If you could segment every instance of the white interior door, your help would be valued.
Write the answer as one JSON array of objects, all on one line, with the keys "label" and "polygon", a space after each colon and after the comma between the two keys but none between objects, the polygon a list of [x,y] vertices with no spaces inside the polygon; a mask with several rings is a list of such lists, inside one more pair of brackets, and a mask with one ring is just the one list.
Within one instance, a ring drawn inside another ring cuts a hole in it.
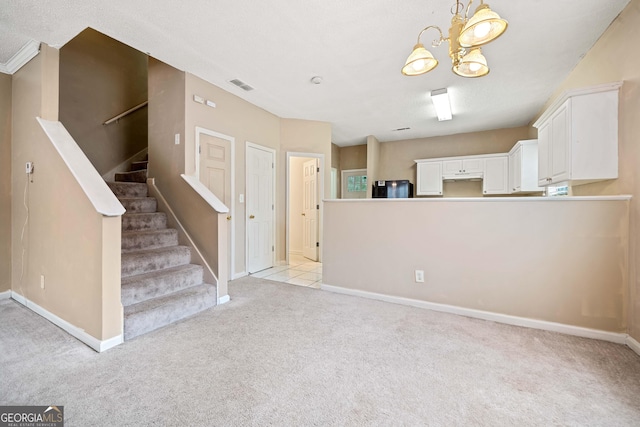
[{"label": "white interior door", "polygon": [[367,186],[367,169],[353,169],[351,170],[343,170],[342,175],[341,198],[346,199],[366,198]]},{"label": "white interior door", "polygon": [[246,175],[247,251],[247,269],[249,274],[272,267],[274,262],[274,195],[273,186],[275,162],[273,151],[261,148],[248,144],[246,152]]},{"label": "white interior door", "polygon": [[317,196],[318,178],[318,159],[313,159],[303,163],[303,210],[302,214],[303,218],[303,256],[314,261],[318,261],[318,200]]},{"label": "white interior door", "polygon": [[232,204],[232,194],[231,171],[232,167],[231,152],[231,141],[226,139],[203,133],[199,133],[198,137],[199,141],[199,179],[212,193],[230,209],[227,224],[228,229],[227,234],[228,238],[227,245],[229,255],[229,273],[232,274],[231,264],[232,258],[231,254],[232,250],[232,214],[231,210]]}]

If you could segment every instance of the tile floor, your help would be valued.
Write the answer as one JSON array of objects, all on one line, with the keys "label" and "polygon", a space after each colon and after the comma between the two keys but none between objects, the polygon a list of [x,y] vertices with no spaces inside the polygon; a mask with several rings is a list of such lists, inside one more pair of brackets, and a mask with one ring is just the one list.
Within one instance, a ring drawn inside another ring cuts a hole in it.
[{"label": "tile floor", "polygon": [[290,254],[289,259],[289,265],[277,266],[250,275],[254,277],[283,282],[295,285],[309,287],[319,289],[322,282],[322,263],[315,262],[296,254]]}]

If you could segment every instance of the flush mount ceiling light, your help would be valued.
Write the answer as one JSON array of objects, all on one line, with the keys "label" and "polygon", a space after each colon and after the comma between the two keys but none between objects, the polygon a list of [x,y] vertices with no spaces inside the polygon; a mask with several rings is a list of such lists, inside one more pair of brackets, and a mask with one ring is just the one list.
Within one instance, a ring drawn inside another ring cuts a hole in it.
[{"label": "flush mount ceiling light", "polygon": [[473,16],[468,18],[469,10],[474,0],[470,0],[463,17],[461,13],[465,6],[458,0],[452,8],[451,26],[449,30],[449,37],[445,38],[441,29],[437,26],[428,26],[419,33],[418,40],[402,69],[403,75],[412,76],[424,74],[437,67],[438,62],[419,40],[425,31],[433,28],[439,32],[440,37],[432,43],[433,48],[439,46],[445,41],[449,41],[449,55],[452,61],[452,71],[459,76],[472,78],[485,76],[490,72],[486,59],[482,54],[480,46],[484,45],[494,40],[504,33],[508,25],[507,21],[503,19],[481,0]]},{"label": "flush mount ceiling light", "polygon": [[452,119],[452,114],[447,89],[440,89],[431,91],[431,99],[436,111],[438,121],[444,121]]}]

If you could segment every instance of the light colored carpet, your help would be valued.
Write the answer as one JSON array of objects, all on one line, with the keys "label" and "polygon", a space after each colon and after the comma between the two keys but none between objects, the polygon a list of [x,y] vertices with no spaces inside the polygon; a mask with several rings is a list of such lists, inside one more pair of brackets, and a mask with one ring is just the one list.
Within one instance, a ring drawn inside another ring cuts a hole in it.
[{"label": "light colored carpet", "polygon": [[45,320],[12,301],[0,301],[0,404],[65,405],[66,426],[188,425],[193,426],[332,425],[537,426],[560,425],[636,426],[640,424],[640,357],[625,346],[504,325],[247,277],[230,283],[231,302],[133,340],[99,355]]}]

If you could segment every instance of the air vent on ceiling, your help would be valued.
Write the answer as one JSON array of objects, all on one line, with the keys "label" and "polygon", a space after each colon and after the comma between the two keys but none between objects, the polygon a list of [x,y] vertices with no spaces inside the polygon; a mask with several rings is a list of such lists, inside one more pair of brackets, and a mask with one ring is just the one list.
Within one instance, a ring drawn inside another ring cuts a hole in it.
[{"label": "air vent on ceiling", "polygon": [[403,131],[408,130],[411,128],[409,127],[405,127],[401,128],[394,129],[391,131]]},{"label": "air vent on ceiling", "polygon": [[255,89],[254,88],[242,81],[238,79],[235,79],[228,81],[232,84],[246,91],[250,91]]}]

